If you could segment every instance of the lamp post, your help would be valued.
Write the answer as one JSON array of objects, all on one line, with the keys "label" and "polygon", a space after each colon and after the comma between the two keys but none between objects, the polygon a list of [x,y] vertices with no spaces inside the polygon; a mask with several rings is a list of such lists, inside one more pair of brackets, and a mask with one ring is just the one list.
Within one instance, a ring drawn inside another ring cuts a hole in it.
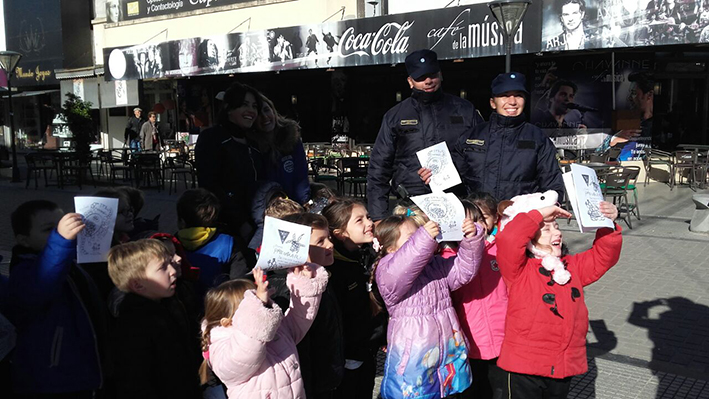
[{"label": "lamp post", "polygon": [[15,141],[14,118],[12,98],[11,78],[17,65],[22,57],[22,54],[12,51],[0,51],[0,68],[5,72],[7,79],[7,83],[9,107],[11,141],[12,163],[12,176],[11,183],[20,182],[20,176],[17,161],[16,146]]},{"label": "lamp post", "polygon": [[504,0],[489,3],[489,7],[502,30],[506,47],[505,58],[506,68],[506,72],[511,72],[511,57],[513,36],[515,35],[523,19],[528,7],[532,2],[528,0]]}]

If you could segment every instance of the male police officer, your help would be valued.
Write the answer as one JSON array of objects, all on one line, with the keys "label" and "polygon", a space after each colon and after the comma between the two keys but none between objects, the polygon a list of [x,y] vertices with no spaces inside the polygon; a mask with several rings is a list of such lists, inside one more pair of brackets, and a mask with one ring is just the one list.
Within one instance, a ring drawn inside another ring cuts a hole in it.
[{"label": "male police officer", "polygon": [[412,195],[428,194],[431,190],[422,182],[416,172],[421,168],[416,152],[445,140],[456,164],[463,160],[453,149],[460,138],[483,120],[472,104],[464,99],[443,93],[441,85],[443,79],[438,63],[436,53],[430,50],[418,50],[408,55],[405,60],[408,76],[407,80],[413,92],[411,96],[389,110],[384,117],[370,159],[367,182],[368,210],[373,220],[381,220],[389,215],[389,198],[390,189],[402,186]]},{"label": "male police officer", "polygon": [[[526,99],[529,95],[525,87],[525,76],[519,73],[513,72],[498,75],[491,84],[492,93],[490,104],[494,111],[489,121],[477,126],[466,136],[462,137],[456,149],[464,159],[463,167],[458,169],[469,192],[487,192],[499,200],[510,199],[516,195],[553,190],[557,191],[560,203],[564,195],[564,187],[561,172],[556,159],[556,150],[553,143],[538,127],[526,122],[523,112]],[[430,181],[431,171],[423,168],[420,174],[421,178],[427,185]]]}]

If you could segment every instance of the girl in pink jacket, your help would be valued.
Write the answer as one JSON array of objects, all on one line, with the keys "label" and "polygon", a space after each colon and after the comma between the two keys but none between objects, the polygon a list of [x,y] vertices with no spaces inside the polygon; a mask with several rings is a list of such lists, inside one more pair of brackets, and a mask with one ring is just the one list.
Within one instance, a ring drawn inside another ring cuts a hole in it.
[{"label": "girl in pink jacket", "polygon": [[473,382],[470,389],[471,397],[484,399],[498,397],[506,381],[504,372],[495,364],[500,353],[503,339],[508,300],[507,289],[502,279],[496,259],[497,249],[494,235],[498,218],[497,202],[491,195],[484,193],[469,195],[467,200],[462,201],[467,213],[474,209],[478,213],[467,217],[485,224],[487,236],[485,243],[485,250],[478,273],[472,281],[453,293],[452,298],[463,331],[470,344],[469,359],[473,376]]},{"label": "girl in pink jacket", "polygon": [[272,303],[267,290],[268,282],[263,279],[263,271],[254,268],[255,284],[246,280],[231,280],[208,292],[205,302],[205,316],[203,322],[203,346],[205,361],[200,372],[204,381],[209,366],[227,387],[227,395],[230,399],[241,398],[277,399],[306,398],[300,371],[296,345],[308,331],[317,313],[321,295],[327,285],[327,273],[321,266],[314,269],[304,266],[291,269],[287,277],[287,282],[291,295],[290,307],[284,316],[279,307]]}]

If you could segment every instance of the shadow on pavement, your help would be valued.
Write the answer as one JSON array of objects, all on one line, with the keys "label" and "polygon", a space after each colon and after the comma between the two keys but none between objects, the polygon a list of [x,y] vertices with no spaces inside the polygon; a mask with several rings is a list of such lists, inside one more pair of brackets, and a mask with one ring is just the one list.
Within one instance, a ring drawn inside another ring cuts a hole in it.
[{"label": "shadow on pavement", "polygon": [[[709,375],[709,307],[694,302],[684,297],[671,297],[633,303],[632,311],[628,319],[628,323],[648,329],[648,336],[653,343],[652,356],[649,367],[656,375],[660,373],[672,372],[672,365],[678,365],[696,372],[700,375]],[[656,394],[656,398],[666,397],[665,384],[660,384]]]}]

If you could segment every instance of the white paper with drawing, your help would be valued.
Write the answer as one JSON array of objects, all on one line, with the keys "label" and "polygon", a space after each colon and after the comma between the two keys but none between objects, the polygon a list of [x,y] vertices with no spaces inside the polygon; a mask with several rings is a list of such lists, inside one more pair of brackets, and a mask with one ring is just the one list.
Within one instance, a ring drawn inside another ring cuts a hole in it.
[{"label": "white paper with drawing", "polygon": [[260,255],[256,266],[264,270],[271,270],[288,268],[305,264],[307,260],[309,248],[311,231],[311,227],[280,220],[266,216],[264,223],[264,229]]},{"label": "white paper with drawing", "polygon": [[461,183],[461,179],[454,164],[448,148],[446,142],[442,142],[419,151],[416,154],[422,166],[432,171],[432,176],[429,185],[433,192],[441,192],[444,190],[457,185]]},{"label": "white paper with drawing", "polygon": [[77,262],[82,263],[103,262],[107,261],[107,256],[111,246],[118,206],[118,199],[114,198],[92,197],[75,197],[75,207],[76,213],[82,214],[84,223],[86,226],[79,234],[77,240]]},{"label": "white paper with drawing", "polygon": [[436,238],[437,241],[459,241],[463,240],[462,224],[465,218],[465,210],[459,199],[453,193],[433,193],[429,194],[411,197],[414,203],[432,220],[439,224],[441,233]]},{"label": "white paper with drawing", "polygon": [[613,222],[604,216],[600,211],[600,202],[605,200],[596,173],[593,169],[581,165],[571,164],[571,171],[563,174],[563,178],[569,198],[581,232],[596,231],[598,228],[607,227],[613,228]]}]

